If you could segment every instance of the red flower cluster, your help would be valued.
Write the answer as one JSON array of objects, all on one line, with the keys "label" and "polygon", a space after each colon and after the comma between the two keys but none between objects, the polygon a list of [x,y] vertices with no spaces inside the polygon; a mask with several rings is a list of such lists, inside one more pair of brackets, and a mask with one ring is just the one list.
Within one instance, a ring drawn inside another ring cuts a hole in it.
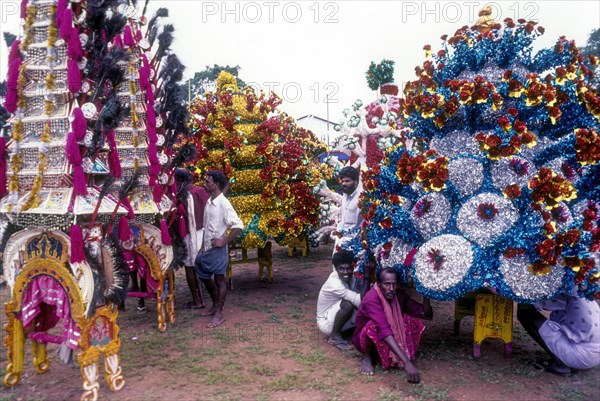
[{"label": "red flower cluster", "polygon": [[600,160],[600,135],[593,129],[579,129],[575,130],[576,137],[575,144],[576,160],[583,165],[590,164],[597,164]]},{"label": "red flower cluster", "polygon": [[504,257],[510,259],[514,258],[520,255],[522,255],[526,252],[524,250],[520,248],[516,248],[508,247],[503,254]]},{"label": "red flower cluster", "polygon": [[520,187],[516,184],[510,184],[503,190],[503,194],[506,198],[510,199],[514,199],[520,197],[521,195],[521,191]]},{"label": "red flower cluster", "polygon": [[547,208],[551,209],[557,206],[560,201],[565,200],[571,200],[576,198],[577,193],[572,183],[564,178],[555,174],[550,168],[541,168],[538,172],[538,174],[531,179],[528,184],[528,187],[532,190],[531,197],[534,202],[545,204]]}]

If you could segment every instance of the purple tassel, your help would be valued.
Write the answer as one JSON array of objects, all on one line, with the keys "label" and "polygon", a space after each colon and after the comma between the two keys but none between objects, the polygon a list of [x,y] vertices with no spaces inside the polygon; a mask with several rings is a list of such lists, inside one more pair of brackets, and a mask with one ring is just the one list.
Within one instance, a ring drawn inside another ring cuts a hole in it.
[{"label": "purple tassel", "polygon": [[18,98],[17,93],[15,90],[7,89],[7,92],[5,98],[5,106],[6,110],[10,113],[14,113],[15,112],[17,108]]},{"label": "purple tassel", "polygon": [[7,74],[7,80],[6,84],[7,88],[16,90],[18,86],[18,79],[20,71],[21,63],[21,58],[16,58],[9,64],[9,68]]},{"label": "purple tassel", "polygon": [[67,8],[65,8],[62,14],[61,19],[61,23],[59,31],[59,36],[66,41],[67,41],[72,34],[72,29],[71,31],[72,26],[73,14],[71,10]]},{"label": "purple tassel", "polygon": [[85,136],[87,128],[87,122],[80,108],[75,108],[72,114],[74,118],[71,124],[72,128],[72,132],[74,133],[76,138],[78,141],[82,140]]},{"label": "purple tassel", "polygon": [[75,135],[70,131],[67,136],[65,150],[68,162],[74,165],[81,165],[82,160],[80,150]]},{"label": "purple tassel", "polygon": [[70,59],[68,63],[67,69],[68,87],[69,91],[73,93],[79,93],[81,89],[81,77],[79,68],[76,59]]},{"label": "purple tassel", "polygon": [[121,204],[128,212],[127,218],[130,220],[134,220],[135,218],[135,214],[132,206],[128,197],[126,196],[121,202]]},{"label": "purple tassel", "polygon": [[0,136],[0,198],[4,197],[8,193],[7,188],[7,178],[6,174],[7,164],[5,157],[6,157],[5,152],[5,148],[6,142],[4,137]]},{"label": "purple tassel", "polygon": [[142,66],[139,70],[139,84],[142,89],[147,89],[149,85],[149,74],[148,69]]},{"label": "purple tassel", "polygon": [[156,130],[156,129],[157,128],[148,126],[147,128],[148,138],[151,143],[156,143],[158,139],[157,137]]},{"label": "purple tassel", "polygon": [[75,27],[71,27],[71,32],[68,37],[67,42],[67,55],[72,58],[79,60],[83,55],[83,51],[79,37],[79,30]]},{"label": "purple tassel", "polygon": [[84,242],[80,226],[76,224],[73,224],[70,229],[69,236],[70,234],[70,243],[71,245],[69,261],[71,263],[79,263],[85,261]]},{"label": "purple tassel", "polygon": [[160,184],[156,184],[153,188],[153,199],[155,203],[160,203],[160,202],[162,199],[163,194],[162,187]]},{"label": "purple tassel", "polygon": [[113,46],[116,48],[123,48],[123,42],[120,35],[118,34],[114,37],[113,42]]},{"label": "purple tassel", "polygon": [[141,30],[136,30],[136,33],[135,38],[137,42],[140,42],[142,40],[143,36]]},{"label": "purple tassel", "polygon": [[21,15],[20,14],[21,19],[25,19],[27,14],[26,15],[26,10],[28,2],[28,0],[22,0],[21,3],[20,11]]},{"label": "purple tassel", "polygon": [[160,226],[161,234],[161,239],[163,244],[168,246],[172,245],[172,240],[169,234],[167,224],[164,218],[162,219],[161,220]]},{"label": "purple tassel", "polygon": [[132,33],[131,26],[127,25],[126,25],[124,30],[123,37],[123,41],[124,45],[130,47],[134,47],[136,44],[135,40]]},{"label": "purple tassel", "polygon": [[127,219],[124,215],[119,218],[118,227],[118,237],[120,241],[127,241],[133,237],[133,232],[132,232]]},{"label": "purple tassel", "polygon": [[73,165],[73,179],[74,195],[87,195],[87,190],[85,176],[81,165]]}]

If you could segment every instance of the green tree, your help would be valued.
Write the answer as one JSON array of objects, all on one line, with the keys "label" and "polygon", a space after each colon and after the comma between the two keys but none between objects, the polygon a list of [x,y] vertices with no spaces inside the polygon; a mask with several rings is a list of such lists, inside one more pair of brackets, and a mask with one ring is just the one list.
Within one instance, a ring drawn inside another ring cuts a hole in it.
[{"label": "green tree", "polygon": [[208,91],[214,91],[215,89],[217,78],[221,71],[225,71],[235,76],[239,88],[246,86],[245,82],[239,78],[238,74],[241,69],[241,67],[237,65],[232,67],[228,65],[226,66],[222,66],[215,64],[212,66],[207,66],[203,71],[195,73],[193,77],[189,81],[185,83],[185,93],[190,93],[192,99],[197,96],[201,95]]}]

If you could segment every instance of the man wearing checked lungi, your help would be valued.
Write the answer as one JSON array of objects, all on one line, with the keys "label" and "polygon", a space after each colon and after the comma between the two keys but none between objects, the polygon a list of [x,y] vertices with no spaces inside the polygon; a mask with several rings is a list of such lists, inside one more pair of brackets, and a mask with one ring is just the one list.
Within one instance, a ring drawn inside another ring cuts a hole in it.
[{"label": "man wearing checked lungi", "polygon": [[201,249],[195,261],[195,269],[199,278],[205,286],[212,300],[213,305],[204,315],[213,315],[212,320],[206,325],[210,328],[217,327],[223,323],[223,310],[227,292],[227,287],[225,275],[228,264],[228,244],[234,241],[243,229],[243,224],[229,201],[222,195],[227,182],[225,175],[220,171],[209,171],[203,185],[210,197],[206,203],[204,211],[204,235]]}]

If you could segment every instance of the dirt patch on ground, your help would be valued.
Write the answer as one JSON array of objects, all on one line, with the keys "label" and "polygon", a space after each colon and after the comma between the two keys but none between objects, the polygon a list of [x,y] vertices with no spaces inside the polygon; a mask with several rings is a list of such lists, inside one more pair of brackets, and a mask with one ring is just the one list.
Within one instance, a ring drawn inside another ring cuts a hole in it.
[{"label": "dirt patch on ground", "polygon": [[[316,301],[319,289],[331,271],[331,246],[321,246],[304,258],[298,255],[288,258],[286,248],[274,247],[274,282],[270,284],[257,281],[257,265],[247,264],[234,266],[233,290],[228,295],[224,325],[217,329],[204,328],[210,318],[200,316],[199,310],[177,310],[177,321],[161,334],[156,329],[156,302],[148,302],[148,314],[137,315],[134,300],[127,301],[128,310],[120,314],[121,364],[127,383],[121,392],[111,394],[105,382],[101,381],[100,400],[257,400],[374,400],[385,401],[410,400],[600,400],[600,369],[580,372],[569,378],[556,377],[534,369],[530,361],[543,355],[538,346],[532,342],[515,319],[514,332],[513,359],[504,359],[502,341],[486,341],[482,347],[482,358],[476,361],[472,356],[472,339],[473,319],[468,317],[463,320],[460,336],[453,336],[453,302],[433,302],[434,320],[428,323],[415,364],[422,372],[422,384],[408,384],[402,371],[384,372],[378,369],[375,376],[365,377],[358,373],[360,357],[357,351],[341,352],[327,344],[317,330],[315,320]],[[32,365],[29,350],[25,360],[25,371],[20,383],[13,389],[1,389],[0,400],[76,400],[82,395],[79,368],[62,365],[49,346],[52,365],[49,372],[37,376]],[[179,306],[191,300],[183,272],[178,271],[176,287]],[[3,376],[7,361],[5,350],[0,357]],[[9,296],[5,287],[0,292],[0,301],[5,302]],[[1,314],[3,324],[7,318]]]}]

